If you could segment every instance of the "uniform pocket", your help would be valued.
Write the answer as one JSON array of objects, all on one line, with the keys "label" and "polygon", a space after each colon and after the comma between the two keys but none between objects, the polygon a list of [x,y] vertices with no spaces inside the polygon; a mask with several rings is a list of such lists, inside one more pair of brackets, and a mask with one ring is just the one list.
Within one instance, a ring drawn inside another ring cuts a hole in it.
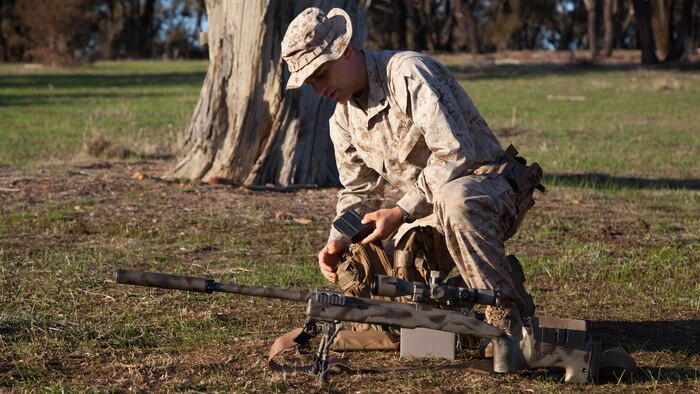
[{"label": "uniform pocket", "polygon": [[[397,143],[397,153],[399,161],[402,162],[406,161],[409,156],[412,152],[416,151],[413,156],[419,156],[426,155],[425,161],[430,152],[426,145],[422,136],[421,129],[418,127],[411,125],[402,138]],[[415,159],[411,160],[415,162]],[[417,157],[416,159],[421,159]]]}]

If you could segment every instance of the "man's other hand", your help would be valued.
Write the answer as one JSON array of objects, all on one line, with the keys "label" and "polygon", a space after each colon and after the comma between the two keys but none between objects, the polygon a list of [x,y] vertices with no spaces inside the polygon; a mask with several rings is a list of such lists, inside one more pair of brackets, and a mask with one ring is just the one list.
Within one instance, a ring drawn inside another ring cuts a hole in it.
[{"label": "man's other hand", "polygon": [[341,257],[344,248],[342,243],[338,241],[329,241],[318,254],[318,260],[321,273],[332,283],[337,283],[337,278],[336,269]]},{"label": "man's other hand", "polygon": [[395,230],[399,228],[402,223],[402,219],[403,213],[398,206],[390,209],[382,209],[366,214],[361,222],[364,224],[374,223],[375,227],[375,230],[361,241],[362,244],[367,244],[377,240],[383,240],[390,236]]}]

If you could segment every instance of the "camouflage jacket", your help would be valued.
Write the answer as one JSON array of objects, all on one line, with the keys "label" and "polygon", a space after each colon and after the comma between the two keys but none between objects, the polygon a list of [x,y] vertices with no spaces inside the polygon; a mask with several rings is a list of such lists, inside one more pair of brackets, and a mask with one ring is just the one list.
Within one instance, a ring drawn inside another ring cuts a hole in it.
[{"label": "camouflage jacket", "polygon": [[[493,161],[502,151],[500,144],[468,95],[444,66],[429,56],[413,52],[376,52],[364,51],[369,88],[366,111],[353,98],[346,103],[338,103],[330,122],[330,134],[335,150],[335,156],[341,182],[344,187],[339,193],[337,208],[338,215],[354,207],[363,214],[377,209],[381,206],[384,182],[388,181],[405,194],[396,204],[417,219],[432,214],[433,196],[442,185],[469,172],[484,163]],[[332,228],[329,240],[349,241]]]}]

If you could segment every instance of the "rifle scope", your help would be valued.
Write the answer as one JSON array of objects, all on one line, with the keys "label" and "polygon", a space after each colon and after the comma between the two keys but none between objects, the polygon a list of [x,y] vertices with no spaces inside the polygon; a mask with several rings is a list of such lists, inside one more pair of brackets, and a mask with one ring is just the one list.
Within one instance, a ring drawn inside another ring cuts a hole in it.
[{"label": "rifle scope", "polygon": [[452,305],[458,306],[468,304],[497,305],[500,301],[500,291],[496,290],[464,288],[446,285],[442,283],[433,283],[429,284],[420,282],[412,282],[404,280],[394,276],[379,275],[375,275],[371,284],[371,293],[378,296],[393,297],[409,296],[413,302],[421,302],[425,300],[430,299]]}]

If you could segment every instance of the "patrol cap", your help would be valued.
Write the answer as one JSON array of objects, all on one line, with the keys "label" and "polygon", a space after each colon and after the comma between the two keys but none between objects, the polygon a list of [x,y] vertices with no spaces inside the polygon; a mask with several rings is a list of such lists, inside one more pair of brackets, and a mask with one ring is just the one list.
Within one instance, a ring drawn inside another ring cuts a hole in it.
[{"label": "patrol cap", "polygon": [[313,74],[316,69],[326,62],[341,57],[348,45],[352,36],[352,25],[349,15],[343,10],[339,8],[334,8],[326,15],[320,8],[312,7],[306,9],[293,20],[287,30],[281,45],[283,59],[287,62],[291,75],[285,88],[294,89],[302,86],[307,78]]}]

